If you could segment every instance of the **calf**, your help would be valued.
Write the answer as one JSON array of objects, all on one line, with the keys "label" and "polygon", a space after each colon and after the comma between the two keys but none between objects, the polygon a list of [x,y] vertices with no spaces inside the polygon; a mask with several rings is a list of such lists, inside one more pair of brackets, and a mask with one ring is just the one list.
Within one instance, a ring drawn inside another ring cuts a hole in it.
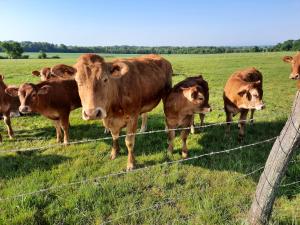
[{"label": "calf", "polygon": [[[0,113],[2,114],[4,122],[6,125],[8,133],[9,138],[12,139],[14,135],[11,125],[10,117],[10,113],[13,112],[18,112],[18,109],[20,105],[20,102],[18,97],[13,97],[9,95],[5,92],[5,90],[7,87],[7,85],[3,82],[4,78],[4,76],[2,75],[0,75]],[[2,142],[2,137],[0,133],[0,142]]]},{"label": "calf", "polygon": [[283,59],[284,62],[291,64],[291,73],[289,77],[291,79],[297,80],[297,86],[299,90],[300,88],[300,52],[299,52],[294,56],[284,56]]},{"label": "calf", "polygon": [[239,128],[239,134],[238,138],[240,142],[245,135],[245,127],[247,116],[249,109],[251,112],[250,119],[253,124],[253,118],[255,110],[261,110],[265,108],[265,106],[262,100],[263,95],[262,82],[262,75],[257,69],[253,68],[249,68],[244,70],[236,72],[229,78],[225,86],[224,91],[223,97],[224,103],[224,109],[226,114],[226,118],[227,126],[226,133],[230,133],[230,125],[232,121],[232,117],[239,113],[240,113]]},{"label": "calf", "polygon": [[182,157],[185,158],[188,156],[188,151],[186,141],[190,131],[189,127],[193,124],[193,115],[196,113],[200,113],[201,116],[211,111],[209,103],[209,91],[208,84],[201,75],[194,77],[190,77],[180,82],[174,86],[164,101],[164,111],[166,118],[166,123],[168,130],[168,144],[169,142],[168,150],[171,154],[173,151],[173,141],[175,137],[175,128],[180,127],[186,128],[181,131],[181,137],[183,145],[182,150]]},{"label": "calf", "polygon": [[18,88],[7,88],[6,92],[12,96],[19,96],[20,102],[21,104],[19,108],[20,112],[24,113],[37,112],[50,119],[53,120],[56,130],[57,142],[62,142],[62,129],[64,133],[63,144],[68,144],[69,140],[69,115],[71,111],[77,108],[81,107],[81,102],[79,97],[77,85],[75,80],[51,80],[49,81],[44,81],[37,84],[27,83],[23,84]]},{"label": "calf", "polygon": [[52,67],[53,68],[47,67],[42,68],[40,71],[32,71],[32,75],[35,76],[40,77],[41,81],[43,81],[55,79],[74,79],[74,75],[76,71],[73,67],[65,65],[66,64],[59,64]]}]

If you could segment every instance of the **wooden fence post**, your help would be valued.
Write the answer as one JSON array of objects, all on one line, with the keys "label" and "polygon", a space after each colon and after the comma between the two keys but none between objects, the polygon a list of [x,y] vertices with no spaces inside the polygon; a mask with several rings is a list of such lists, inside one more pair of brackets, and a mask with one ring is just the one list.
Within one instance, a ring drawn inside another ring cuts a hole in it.
[{"label": "wooden fence post", "polygon": [[271,214],[277,191],[281,181],[287,169],[288,164],[295,150],[299,143],[300,137],[300,91],[297,91],[294,101],[292,112],[280,134],[277,138],[273,146],[266,162],[264,170],[261,175],[259,180],[248,217],[248,222],[252,225],[261,225],[268,224]]}]

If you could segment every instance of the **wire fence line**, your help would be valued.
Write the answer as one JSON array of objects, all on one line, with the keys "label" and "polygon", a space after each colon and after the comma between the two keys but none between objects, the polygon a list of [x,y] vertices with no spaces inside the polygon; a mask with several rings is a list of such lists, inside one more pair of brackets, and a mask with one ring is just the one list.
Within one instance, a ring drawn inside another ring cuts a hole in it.
[{"label": "wire fence line", "polygon": [[20,198],[41,193],[47,192],[52,190],[59,189],[66,187],[71,186],[88,183],[89,182],[96,182],[103,179],[120,176],[122,175],[136,173],[140,171],[148,170],[155,167],[171,165],[171,164],[180,163],[192,160],[198,159],[204,157],[216,155],[225,153],[229,153],[235,151],[244,149],[266,143],[270,142],[276,139],[278,137],[274,137],[265,140],[249,144],[236,147],[224,150],[218,151],[214,151],[191,157],[172,161],[167,161],[163,163],[143,167],[130,171],[122,171],[101,176],[97,177],[84,179],[79,181],[76,181],[59,185],[41,189],[32,192],[24,193],[4,198],[0,198],[0,201],[10,200],[11,199]]},{"label": "wire fence line", "polygon": [[[36,147],[24,148],[18,149],[0,150],[0,154],[11,153],[16,152],[20,153],[25,152],[36,151],[40,151],[45,150],[51,148],[67,146],[86,143],[95,142],[106,140],[112,140],[112,136],[107,136],[109,137],[104,137],[93,139],[85,139],[77,141],[69,142],[68,144],[60,143],[52,144],[44,146]],[[131,133],[118,136],[120,137],[118,138],[123,138],[127,136],[132,136],[137,135],[135,136],[142,135],[146,135],[165,132],[170,131],[178,131],[187,130],[191,128],[189,127],[179,127],[181,128],[167,129],[169,130],[165,129],[152,130],[144,132]],[[255,119],[251,119],[247,120],[244,120],[227,122],[223,122],[215,123],[199,126],[194,126],[195,129],[199,129],[211,127],[216,126],[220,126],[228,124],[236,124],[240,122],[247,122],[255,121]]]},{"label": "wire fence line", "polygon": [[[162,201],[154,203],[152,206],[144,208],[137,210],[132,211],[126,214],[124,214],[116,218],[110,220],[104,221],[106,222],[101,223],[102,225],[109,224],[136,214],[151,210],[156,210],[160,208],[162,206],[170,204],[174,204],[178,202],[179,200],[189,197],[195,194],[193,193],[189,193],[189,191],[185,190],[185,191],[190,194],[185,194],[181,195],[178,197],[169,198],[165,199]],[[260,171],[265,167],[263,166],[259,166],[258,168],[246,174],[241,175],[234,179],[223,183],[216,186],[221,186],[232,183],[244,178],[252,175]],[[223,208],[221,207],[215,207],[214,209]]]}]

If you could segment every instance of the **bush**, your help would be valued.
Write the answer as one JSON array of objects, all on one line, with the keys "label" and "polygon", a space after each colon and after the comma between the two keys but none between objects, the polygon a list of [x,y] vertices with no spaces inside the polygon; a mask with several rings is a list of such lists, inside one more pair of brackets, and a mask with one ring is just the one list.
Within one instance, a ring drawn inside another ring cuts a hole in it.
[{"label": "bush", "polygon": [[54,59],[60,59],[60,56],[56,55],[55,55],[50,58]]},{"label": "bush", "polygon": [[29,55],[22,55],[21,58],[24,59],[28,59],[29,57]]},{"label": "bush", "polygon": [[0,59],[8,59],[8,57],[4,56],[0,56]]},{"label": "bush", "polygon": [[40,51],[38,57],[40,59],[46,59],[47,58],[47,54],[43,51]]}]

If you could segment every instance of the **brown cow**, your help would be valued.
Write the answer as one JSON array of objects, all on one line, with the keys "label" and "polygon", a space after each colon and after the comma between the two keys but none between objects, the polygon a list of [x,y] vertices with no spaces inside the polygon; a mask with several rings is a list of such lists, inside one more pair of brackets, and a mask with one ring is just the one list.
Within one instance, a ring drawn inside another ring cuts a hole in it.
[{"label": "brown cow", "polygon": [[226,115],[227,129],[227,133],[231,132],[230,131],[230,124],[232,121],[232,116],[234,116],[240,112],[239,131],[239,140],[241,141],[245,134],[245,126],[248,112],[250,109],[251,113],[250,119],[252,124],[253,122],[254,110],[261,110],[265,108],[265,106],[262,100],[263,95],[262,82],[262,75],[257,69],[253,68],[249,68],[244,70],[235,72],[228,80],[225,86],[224,91],[223,97],[224,101],[224,108]]},{"label": "brown cow", "polygon": [[[173,141],[175,137],[175,128],[179,127],[188,128],[193,124],[193,115],[196,113],[200,113],[200,115],[204,115],[211,111],[209,103],[209,91],[208,84],[201,75],[194,77],[190,77],[180,82],[174,86],[164,101],[164,111],[166,118],[166,124],[168,129],[168,144],[169,142],[168,150],[171,154],[173,151]],[[182,157],[185,158],[188,156],[188,151],[186,141],[190,131],[190,129],[185,129],[181,131],[181,137],[183,145],[182,148]]]},{"label": "brown cow", "polygon": [[101,57],[95,54],[84,54],[79,58],[75,67],[77,71],[75,78],[77,82],[80,96],[82,103],[82,116],[84,120],[97,119],[103,119],[104,124],[111,132],[113,140],[113,145],[110,159],[114,159],[119,151],[119,147],[118,140],[120,131],[123,127],[127,127],[127,135],[125,141],[128,151],[128,155],[127,170],[132,170],[135,164],[133,152],[137,127],[138,116],[143,113],[151,111],[155,107],[171,88],[172,68],[171,64],[162,57],[155,55],[149,55],[127,59],[118,59],[111,62],[107,62]]},{"label": "brown cow", "polygon": [[32,71],[32,75],[35,76],[40,77],[41,81],[44,81],[52,79],[74,79],[74,75],[76,71],[73,67],[68,66],[64,64],[59,64],[52,67],[53,68],[47,67],[42,68],[40,71]]},{"label": "brown cow", "polygon": [[69,115],[71,111],[77,108],[81,107],[81,102],[79,97],[77,85],[75,80],[50,80],[48,81],[44,81],[37,84],[27,83],[23,84],[18,88],[7,88],[6,92],[13,96],[19,96],[21,104],[19,108],[20,112],[25,113],[37,112],[50,119],[53,120],[55,125],[57,138],[57,142],[62,142],[62,129],[64,133],[64,144],[68,144],[69,140]]},{"label": "brown cow", "polygon": [[298,80],[297,85],[298,89],[300,89],[300,52],[298,52],[294,57],[290,56],[284,56],[282,60],[287,63],[291,64],[291,73],[289,77],[291,79]]},{"label": "brown cow", "polygon": [[[6,124],[7,129],[9,138],[12,139],[14,135],[11,125],[10,114],[12,112],[18,112],[18,110],[20,103],[18,97],[13,97],[4,92],[7,87],[7,85],[3,82],[4,78],[4,76],[2,75],[0,75],[0,112],[3,116],[4,123]],[[0,142],[2,142],[2,137],[0,133]]]}]

